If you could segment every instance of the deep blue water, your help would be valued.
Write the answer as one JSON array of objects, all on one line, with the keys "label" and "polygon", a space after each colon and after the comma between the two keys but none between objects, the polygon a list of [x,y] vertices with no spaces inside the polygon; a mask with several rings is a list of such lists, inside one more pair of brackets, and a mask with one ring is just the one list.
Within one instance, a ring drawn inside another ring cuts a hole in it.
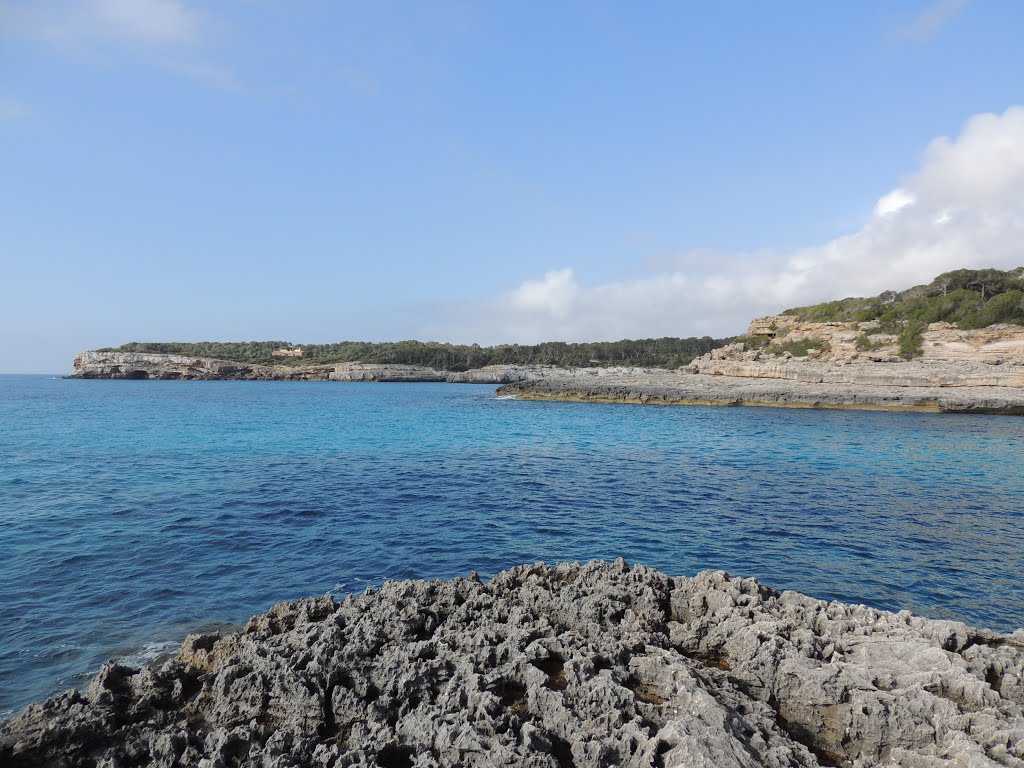
[{"label": "deep blue water", "polygon": [[495,399],[492,385],[68,381],[46,377],[0,377],[0,714],[82,681],[108,657],[153,655],[195,629],[239,622],[283,599],[358,590],[391,577],[447,578],[477,570],[483,577],[520,562],[626,557],[682,575],[713,567],[758,577],[770,586],[1009,630],[1024,624],[1024,418],[738,408],[676,408],[521,402]]}]

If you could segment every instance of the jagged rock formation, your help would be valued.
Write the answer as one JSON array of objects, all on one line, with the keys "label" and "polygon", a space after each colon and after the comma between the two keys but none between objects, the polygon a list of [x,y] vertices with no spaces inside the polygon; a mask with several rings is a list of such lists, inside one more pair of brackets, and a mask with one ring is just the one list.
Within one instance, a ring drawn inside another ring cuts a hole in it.
[{"label": "jagged rock formation", "polygon": [[451,372],[423,366],[396,364],[341,363],[325,365],[257,365],[207,358],[165,354],[88,351],[80,354],[74,360],[74,378],[87,379],[218,380],[277,380],[363,382],[437,382],[499,384],[539,378],[587,377],[646,374],[650,369],[623,367],[595,368],[565,368],[543,365],[494,365],[462,372]]},{"label": "jagged rock formation", "polygon": [[84,693],[71,691],[29,708],[0,728],[0,764],[7,766],[383,766],[519,766],[547,768],[714,766],[718,768],[781,766],[1024,766],[1024,630],[1008,636],[941,621],[822,601],[714,572],[674,579],[653,569],[618,562],[515,567],[484,584],[474,577],[446,582],[401,581],[340,603],[326,597],[278,605],[234,635],[191,635],[178,655],[156,670],[106,665]]}]

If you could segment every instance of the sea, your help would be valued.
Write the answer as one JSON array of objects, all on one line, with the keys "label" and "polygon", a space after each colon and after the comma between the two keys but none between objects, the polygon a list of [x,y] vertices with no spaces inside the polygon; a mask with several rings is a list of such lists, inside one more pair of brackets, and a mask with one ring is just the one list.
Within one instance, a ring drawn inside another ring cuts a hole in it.
[{"label": "sea", "polygon": [[970,415],[528,402],[496,397],[494,385],[257,382],[78,381],[51,376],[2,376],[0,380],[0,718],[67,687],[83,686],[106,659],[144,664],[174,650],[189,632],[231,628],[280,601],[328,593],[341,597],[395,578],[445,579],[477,571],[482,578],[521,563],[623,558],[684,576],[711,568],[757,578],[773,588],[1010,631],[1024,624],[1024,418]]}]

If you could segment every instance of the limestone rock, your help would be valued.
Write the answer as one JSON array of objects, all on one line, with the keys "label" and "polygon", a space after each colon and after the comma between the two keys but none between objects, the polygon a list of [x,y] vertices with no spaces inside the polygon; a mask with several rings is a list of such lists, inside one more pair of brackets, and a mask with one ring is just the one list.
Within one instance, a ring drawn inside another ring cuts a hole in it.
[{"label": "limestone rock", "polygon": [[724,358],[701,358],[694,360],[688,368],[692,373],[744,378],[775,379],[809,383],[821,383],[892,387],[1005,387],[1024,388],[1024,365],[995,365],[991,363],[953,363],[925,359],[906,361],[901,358],[869,352],[865,358],[848,358],[827,361],[795,358],[787,351],[782,356],[753,360],[744,357]]},{"label": "limestone rock", "polygon": [[739,370],[729,367],[714,373],[679,373],[647,377],[623,376],[589,380],[559,379],[521,381],[499,387],[498,394],[528,400],[541,400],[668,405],[704,405],[911,411],[1024,415],[1024,387],[992,386],[922,386],[921,382],[909,377],[902,379],[891,374],[870,384],[858,378],[855,362],[847,366],[828,366],[829,376],[826,381],[822,366],[811,363],[780,359],[763,365],[739,363],[735,366],[758,366]]},{"label": "limestone rock", "polygon": [[525,766],[535,768],[610,766],[755,768],[759,766],[1024,766],[1024,630],[1008,637],[959,624],[821,601],[713,571],[675,580],[655,570],[618,562],[514,567],[484,584],[474,576],[447,582],[395,581],[342,602],[322,597],[278,605],[234,635],[191,635],[178,655],[156,670],[106,665],[85,692],[70,691],[26,710],[0,727],[0,765],[21,766]]},{"label": "limestone rock", "polygon": [[493,365],[461,372],[449,372],[425,366],[397,364],[343,363],[316,365],[256,365],[206,358],[165,354],[86,351],[75,357],[73,378],[86,379],[220,380],[290,380],[356,382],[436,382],[498,384],[535,379],[560,378],[584,378],[610,376],[658,374],[664,371],[636,367],[568,368],[546,365]]},{"label": "limestone rock", "polygon": [[[988,378],[999,382],[989,386],[1023,386],[1024,374],[1024,326],[1001,324],[973,330],[965,330],[948,323],[931,323],[922,333],[920,362],[931,364],[935,375],[949,375],[950,381],[946,386],[964,386],[955,379],[965,376],[969,377],[983,365],[1005,365],[1017,368],[1013,371],[989,372]],[[750,323],[748,336],[768,337],[770,343],[761,351],[770,356],[773,348],[777,357],[783,356],[782,347],[791,343],[812,342],[820,346],[818,354],[808,356],[835,363],[866,357],[876,362],[901,361],[897,336],[879,332],[877,321],[860,322],[805,322],[783,315],[758,318]],[[741,362],[748,361],[745,344],[739,343],[724,346],[696,359],[693,364],[703,373],[712,373],[722,368],[721,361]],[[858,350],[858,341],[865,335],[870,346]]]}]

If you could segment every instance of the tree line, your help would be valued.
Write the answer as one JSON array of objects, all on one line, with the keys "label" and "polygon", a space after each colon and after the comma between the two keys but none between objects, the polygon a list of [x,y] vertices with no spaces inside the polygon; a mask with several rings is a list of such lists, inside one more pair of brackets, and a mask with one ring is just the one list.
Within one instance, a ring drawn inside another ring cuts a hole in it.
[{"label": "tree line", "polygon": [[908,324],[920,326],[935,322],[951,322],[965,329],[977,329],[1000,323],[1024,325],[1024,266],[1013,270],[983,269],[961,269],[943,273],[927,284],[916,286],[901,292],[887,291],[870,298],[850,298],[787,310],[783,313],[807,322],[828,322],[832,321],[859,322],[878,320],[884,332],[898,333]]},{"label": "tree line", "polygon": [[674,368],[688,363],[694,358],[732,340],[703,337],[667,337],[646,339],[575,343],[554,341],[531,345],[509,344],[486,346],[417,341],[379,342],[347,341],[329,344],[302,344],[303,357],[280,357],[271,355],[274,350],[294,347],[288,341],[219,342],[133,342],[101,351],[177,354],[255,364],[296,366],[350,362],[419,365],[454,372],[496,364],[551,365],[570,367],[599,366],[635,366]]}]

